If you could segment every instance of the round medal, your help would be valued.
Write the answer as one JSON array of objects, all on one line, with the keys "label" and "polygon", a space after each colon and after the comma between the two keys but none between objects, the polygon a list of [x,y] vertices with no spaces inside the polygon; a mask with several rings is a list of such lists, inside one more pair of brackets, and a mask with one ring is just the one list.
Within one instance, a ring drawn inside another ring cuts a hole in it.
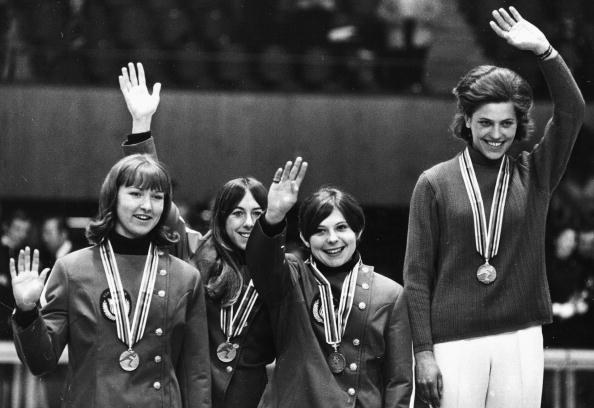
[{"label": "round medal", "polygon": [[479,266],[477,270],[477,279],[482,283],[486,285],[487,285],[495,281],[496,277],[496,270],[493,266],[488,263]]},{"label": "round medal", "polygon": [[229,342],[222,342],[217,348],[217,356],[220,361],[226,363],[233,361],[236,357],[239,346],[238,344],[233,344]]},{"label": "round medal", "polygon": [[346,364],[346,360],[343,354],[337,351],[334,351],[329,354],[327,361],[330,369],[334,374],[338,374],[344,371]]},{"label": "round medal", "polygon": [[134,350],[130,349],[125,351],[119,356],[119,361],[121,368],[125,371],[134,371],[139,365],[139,356]]}]

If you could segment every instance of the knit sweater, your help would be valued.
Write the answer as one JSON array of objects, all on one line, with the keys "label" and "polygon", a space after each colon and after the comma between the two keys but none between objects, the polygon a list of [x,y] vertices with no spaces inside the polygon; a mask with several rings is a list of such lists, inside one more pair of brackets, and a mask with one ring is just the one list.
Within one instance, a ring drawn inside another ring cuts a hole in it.
[{"label": "knit sweater", "polygon": [[[431,350],[435,343],[500,333],[552,322],[551,304],[545,269],[545,225],[551,194],[563,175],[584,116],[584,101],[576,84],[562,58],[558,57],[539,63],[547,82],[554,105],[552,116],[539,143],[530,151],[524,151],[511,160],[511,177],[505,208],[499,251],[489,262],[497,269],[497,279],[487,286],[476,279],[477,268],[485,261],[476,250],[472,211],[459,166],[458,156],[437,165],[423,173],[416,184],[411,200],[404,274],[414,347],[415,352]],[[477,159],[477,152],[473,152],[473,162],[485,201],[485,211],[488,218],[498,165]]]}]

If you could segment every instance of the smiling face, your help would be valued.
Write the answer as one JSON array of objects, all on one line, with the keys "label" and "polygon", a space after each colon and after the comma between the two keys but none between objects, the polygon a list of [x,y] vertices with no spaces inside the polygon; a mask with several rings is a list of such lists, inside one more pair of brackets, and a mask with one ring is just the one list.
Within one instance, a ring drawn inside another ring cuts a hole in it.
[{"label": "smiling face", "polygon": [[132,186],[120,186],[118,190],[116,211],[117,215],[115,227],[116,232],[121,235],[128,238],[138,238],[149,234],[158,223],[163,212],[165,195],[163,192],[150,189],[143,189]]},{"label": "smiling face", "polygon": [[511,102],[502,102],[498,103],[487,103],[483,105],[473,113],[471,117],[466,117],[466,126],[471,129],[473,147],[489,159],[493,160],[501,158],[510,148],[516,136],[517,124],[517,119],[514,106]]},{"label": "smiling face", "polygon": [[260,205],[254,198],[250,191],[246,190],[243,198],[231,212],[228,216],[225,222],[225,232],[230,242],[238,248],[242,250],[246,249],[247,242],[257,219],[264,212]]},{"label": "smiling face", "polygon": [[325,265],[331,267],[338,267],[343,265],[351,259],[357,247],[357,241],[359,237],[351,228],[341,212],[335,207],[331,214],[321,222],[316,230],[310,237],[308,242],[304,244],[309,247],[314,258],[321,262]]}]

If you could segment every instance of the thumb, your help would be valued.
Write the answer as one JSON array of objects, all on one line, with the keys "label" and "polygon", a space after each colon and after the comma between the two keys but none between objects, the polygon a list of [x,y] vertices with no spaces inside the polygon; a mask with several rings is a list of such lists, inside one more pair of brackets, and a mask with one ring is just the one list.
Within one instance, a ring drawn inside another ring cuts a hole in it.
[{"label": "thumb", "polygon": [[159,98],[161,89],[161,83],[157,82],[153,85],[153,97],[155,97]]}]

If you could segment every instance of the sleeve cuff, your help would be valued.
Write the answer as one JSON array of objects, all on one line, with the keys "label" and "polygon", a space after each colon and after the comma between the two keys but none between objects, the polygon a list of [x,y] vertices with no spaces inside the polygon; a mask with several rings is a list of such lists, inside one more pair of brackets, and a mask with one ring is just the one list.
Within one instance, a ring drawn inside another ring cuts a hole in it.
[{"label": "sleeve cuff", "polygon": [[146,132],[129,134],[123,144],[124,145],[131,145],[140,143],[147,140],[151,137],[151,130]]},{"label": "sleeve cuff", "polygon": [[39,316],[39,311],[37,306],[33,309],[28,311],[23,311],[17,308],[16,307],[13,313],[13,319],[17,326],[21,328],[25,328],[31,325]]},{"label": "sleeve cuff", "polygon": [[259,218],[259,220],[262,230],[267,237],[272,237],[281,234],[284,230],[286,226],[286,219],[279,223],[275,224],[271,224],[267,222],[265,218],[265,214],[262,214]]}]

